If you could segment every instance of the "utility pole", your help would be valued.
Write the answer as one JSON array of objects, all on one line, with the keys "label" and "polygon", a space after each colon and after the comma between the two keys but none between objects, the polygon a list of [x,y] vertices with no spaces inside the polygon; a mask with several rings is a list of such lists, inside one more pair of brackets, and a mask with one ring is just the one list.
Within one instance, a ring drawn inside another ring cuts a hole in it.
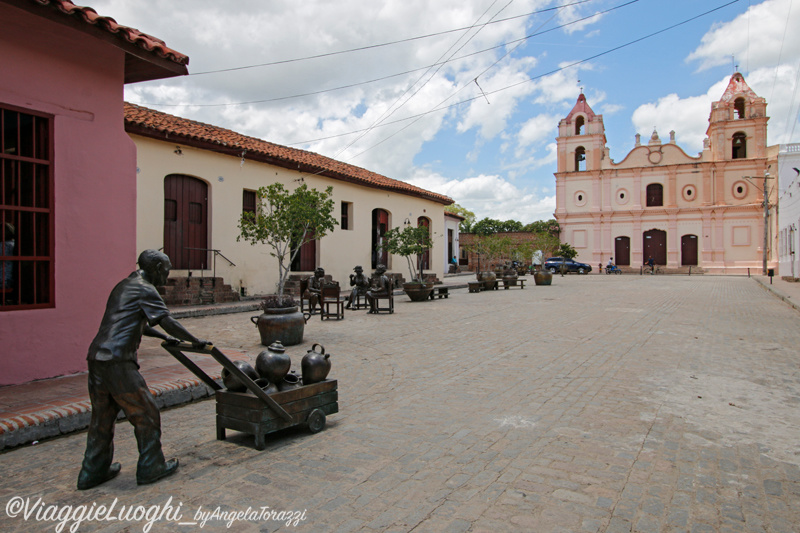
[{"label": "utility pole", "polygon": [[769,173],[769,167],[764,171],[763,182],[763,187],[760,187],[751,180],[758,178],[750,176],[744,176],[742,177],[762,191],[763,198],[764,228],[762,254],[762,275],[767,275],[768,271],[767,264],[768,261],[767,252],[769,241],[769,191],[767,181],[769,179],[773,179]]},{"label": "utility pole", "polygon": [[763,248],[762,271],[762,275],[767,275],[768,270],[767,267],[767,258],[768,236],[769,204],[768,206],[768,190],[767,181],[769,178],[768,170],[765,170],[764,175],[763,195],[764,213],[764,227]]}]

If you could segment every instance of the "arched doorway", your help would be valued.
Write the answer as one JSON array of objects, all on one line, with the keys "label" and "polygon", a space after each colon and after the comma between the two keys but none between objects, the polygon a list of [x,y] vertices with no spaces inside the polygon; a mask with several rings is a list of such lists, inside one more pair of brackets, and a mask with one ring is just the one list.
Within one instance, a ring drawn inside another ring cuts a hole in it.
[{"label": "arched doorway", "polygon": [[170,259],[175,270],[201,270],[209,268],[207,247],[208,249],[208,185],[202,180],[186,175],[173,174],[165,177],[164,184],[164,252]]},{"label": "arched doorway", "polygon": [[372,224],[371,239],[372,251],[371,255],[372,259],[372,268],[375,269],[378,264],[384,264],[388,269],[388,254],[385,249],[380,249],[385,235],[389,228],[389,213],[382,209],[374,209],[372,212]]},{"label": "arched doorway", "polygon": [[630,266],[630,238],[627,236],[619,236],[615,240],[614,263],[619,266]]},{"label": "arched doorway", "polygon": [[655,264],[660,265],[667,265],[666,231],[656,229],[652,229],[643,233],[643,257],[645,263],[651,256],[654,260]]},{"label": "arched doorway", "polygon": [[[430,269],[430,249],[427,249],[421,256],[420,267],[422,271]],[[418,227],[427,227],[430,235],[430,219],[423,217],[419,217],[417,223]],[[420,276],[422,273],[420,271]]]},{"label": "arched doorway", "polygon": [[681,266],[698,266],[698,240],[696,235],[687,234],[681,237]]}]

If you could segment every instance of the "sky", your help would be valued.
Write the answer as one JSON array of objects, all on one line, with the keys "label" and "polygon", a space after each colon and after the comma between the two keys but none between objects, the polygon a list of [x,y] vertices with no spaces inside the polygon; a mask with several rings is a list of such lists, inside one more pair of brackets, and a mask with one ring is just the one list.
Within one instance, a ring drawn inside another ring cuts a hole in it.
[{"label": "sky", "polygon": [[736,68],[758,95],[768,99],[768,145],[800,141],[798,114],[800,106],[800,1],[784,0],[340,0],[228,0],[92,0],[91,5],[98,13],[162,39],[170,47],[190,57],[189,76],[126,85],[125,100],[276,143],[319,153],[450,197],[480,218],[529,222],[552,218],[555,207],[555,153],[558,122],[570,112],[582,89],[592,110],[603,116],[611,159],[621,161],[634,146],[636,132],[647,140],[655,128],[663,140],[674,129],[678,145],[691,156],[701,152],[712,101],[719,99]]}]

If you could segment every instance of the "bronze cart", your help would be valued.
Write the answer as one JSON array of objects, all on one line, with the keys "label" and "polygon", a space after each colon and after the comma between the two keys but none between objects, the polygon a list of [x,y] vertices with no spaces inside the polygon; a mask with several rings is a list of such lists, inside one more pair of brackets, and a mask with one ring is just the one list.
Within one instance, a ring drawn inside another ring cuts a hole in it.
[{"label": "bronze cart", "polygon": [[[255,449],[262,450],[266,447],[265,435],[286,428],[305,424],[312,433],[316,433],[324,429],[327,415],[338,413],[338,384],[336,380],[327,379],[321,382],[267,395],[252,379],[245,374],[229,359],[212,344],[200,349],[185,343],[173,345],[162,343],[163,347],[189,370],[215,391],[216,403],[216,431],[218,440],[224,440],[226,428],[255,435]],[[182,352],[197,353],[210,355],[247,387],[248,392],[232,392],[224,389]]]}]

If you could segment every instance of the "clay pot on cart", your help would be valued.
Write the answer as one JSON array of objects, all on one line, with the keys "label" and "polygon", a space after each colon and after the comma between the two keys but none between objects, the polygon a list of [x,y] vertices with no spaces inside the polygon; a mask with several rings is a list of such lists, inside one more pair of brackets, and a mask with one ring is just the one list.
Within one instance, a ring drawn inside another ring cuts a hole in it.
[{"label": "clay pot on cart", "polygon": [[[326,354],[323,346],[319,344],[315,343],[302,359],[301,363],[302,377],[303,385],[307,385],[320,382],[325,380],[331,368],[330,354]],[[315,349],[319,347],[319,352]]]},{"label": "clay pot on cart", "polygon": [[260,316],[251,316],[251,321],[259,330],[262,345],[267,346],[279,340],[284,346],[290,346],[302,343],[305,325],[311,314],[299,312],[298,306],[282,308],[266,308]]},{"label": "clay pot on cart", "polygon": [[256,369],[260,377],[266,379],[270,382],[276,385],[282,381],[289,371],[291,366],[291,360],[288,354],[287,355],[281,341],[277,340],[268,346],[267,350],[262,351],[256,358]]},{"label": "clay pot on cart", "polygon": [[[242,382],[225,368],[223,368],[221,372],[221,376],[224,387],[230,391],[237,392],[242,392],[247,390],[246,385]],[[256,371],[251,364],[245,361],[236,360],[231,362],[248,377],[254,381],[259,377]]]}]

